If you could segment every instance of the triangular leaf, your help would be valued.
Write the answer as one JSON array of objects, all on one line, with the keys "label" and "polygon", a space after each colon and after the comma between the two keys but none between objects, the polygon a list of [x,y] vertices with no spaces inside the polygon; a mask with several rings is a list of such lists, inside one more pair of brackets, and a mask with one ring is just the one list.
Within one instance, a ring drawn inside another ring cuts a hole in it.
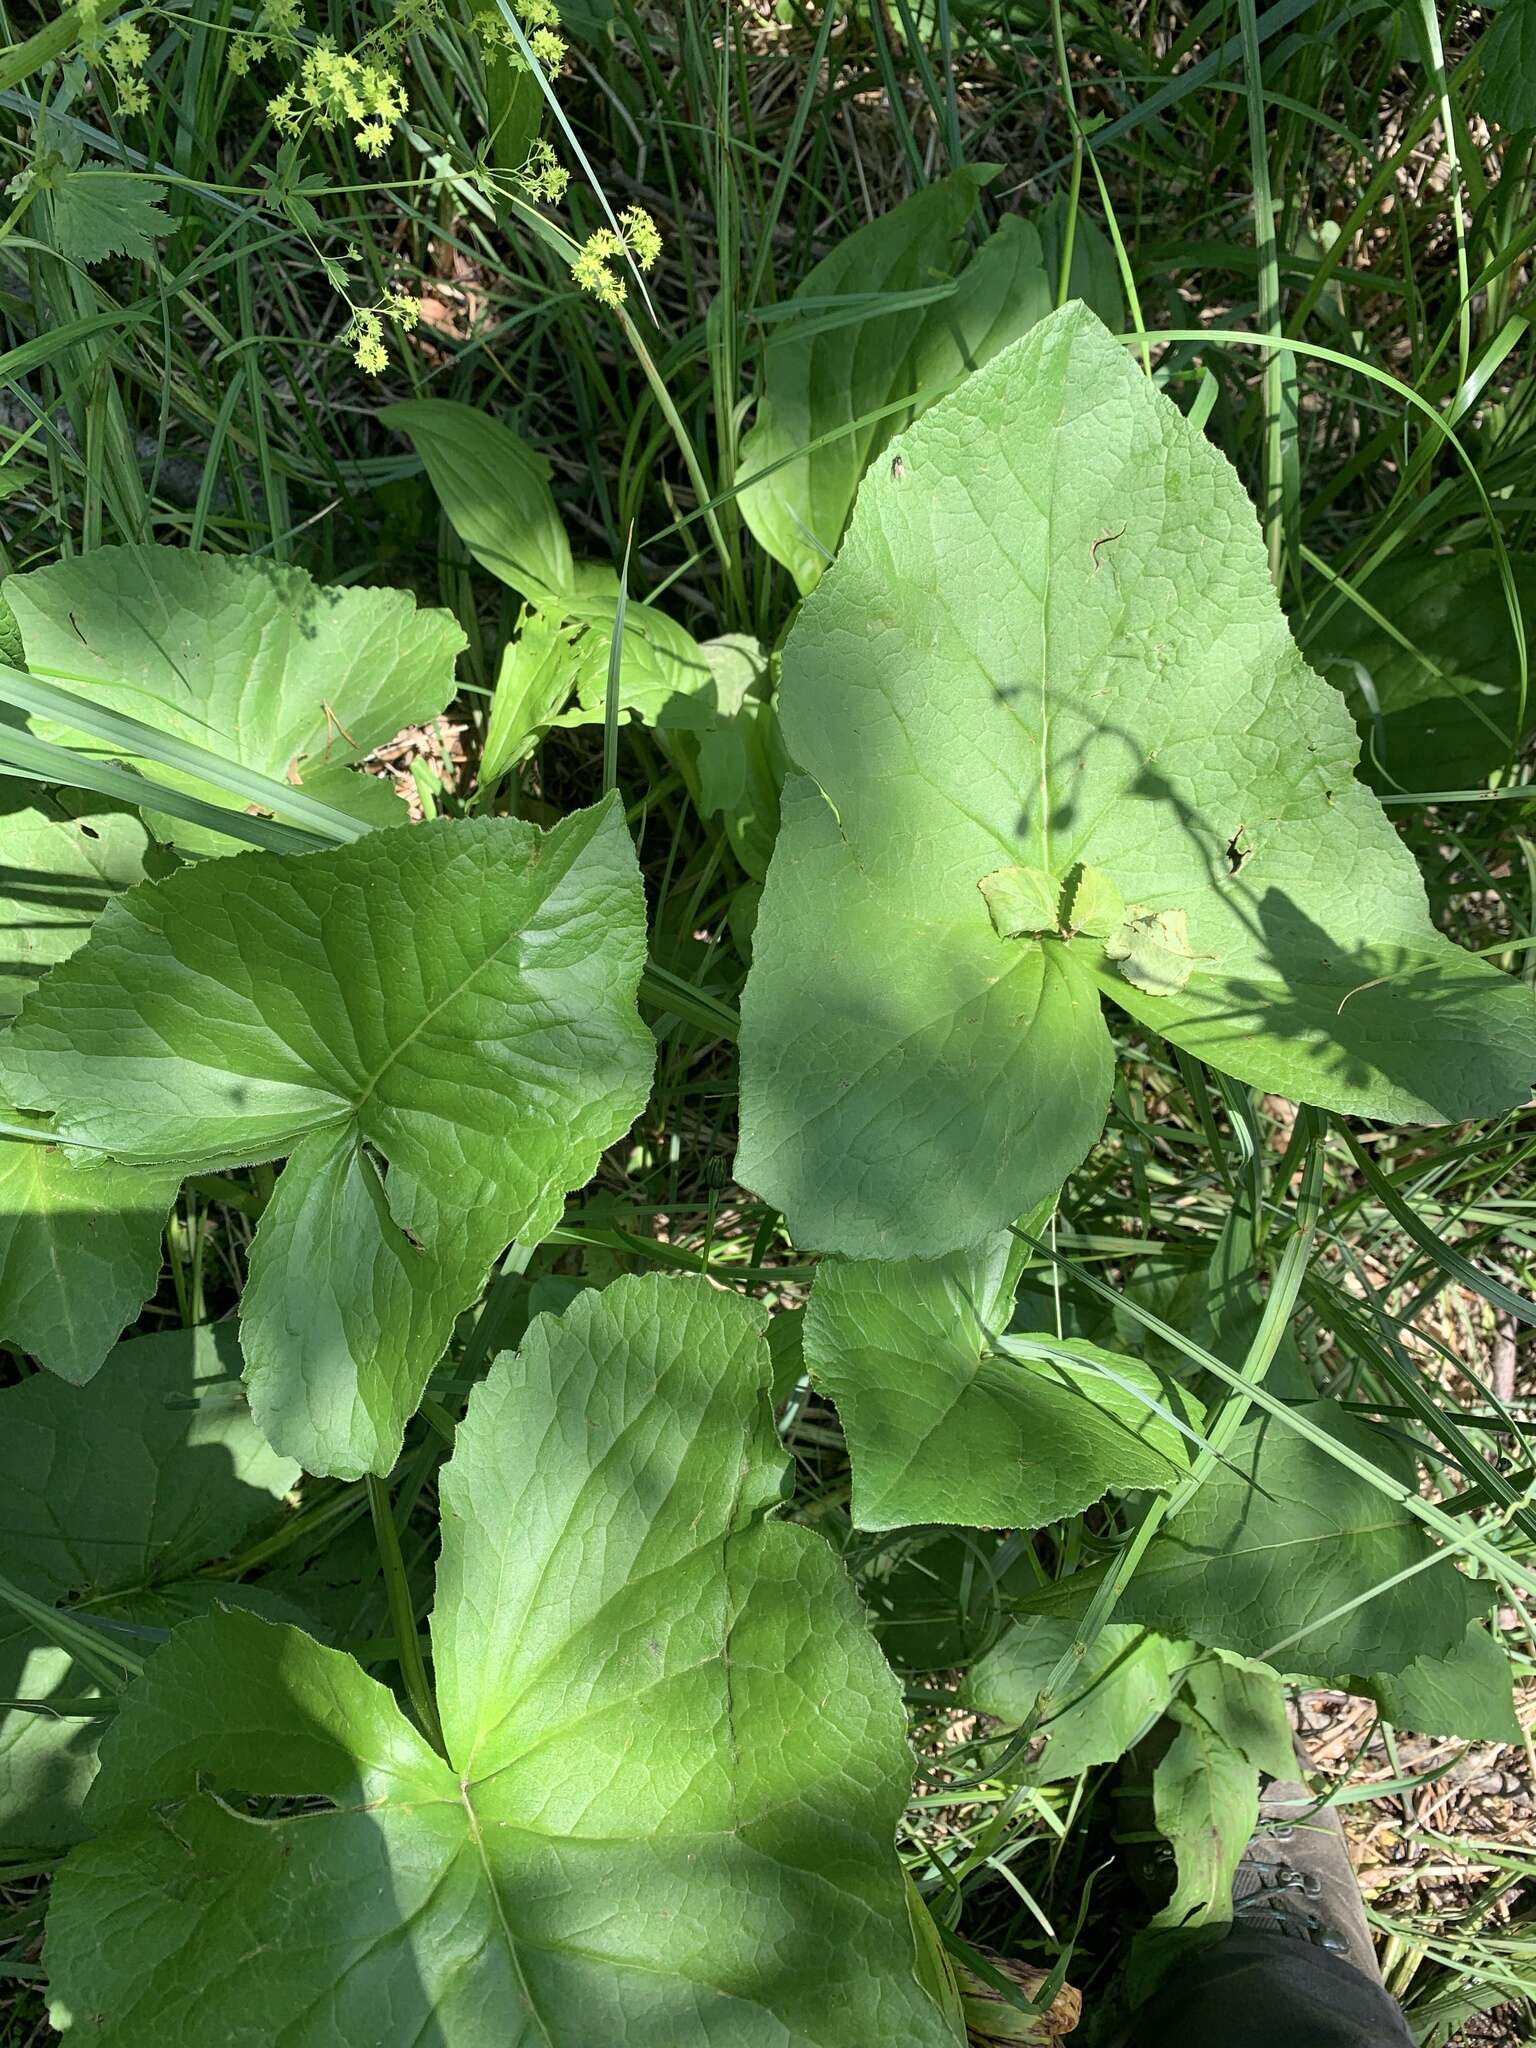
[{"label": "triangular leaf", "polygon": [[536,1242],[646,1101],[655,1046],[634,1005],[645,948],[642,885],[621,809],[613,797],[544,833],[512,819],[430,825],[299,858],[256,853],[188,869],[110,904],[85,947],[47,978],[0,1047],[0,1077],[28,1107],[53,1113],[58,1131],[126,1159],[187,1171],[294,1156],[254,1242],[241,1331],[257,1414],[272,1441],[314,1471],[387,1470],[457,1312],[475,1296],[490,1262],[515,1236]]},{"label": "triangular leaf", "polygon": [[[1446,1657],[1462,1642],[1469,1621],[1485,1603],[1447,1555],[1438,1558],[1420,1523],[1404,1507],[1275,1416],[1245,1425],[1196,1496],[1154,1536],[1116,1604],[1117,1617],[1278,1665],[1282,1669],[1308,1669],[1339,1680],[1352,1673],[1402,1672],[1419,1657]],[[1393,1437],[1327,1401],[1297,1411],[1405,1487],[1414,1484],[1413,1461]],[[1099,1572],[1073,1574],[1028,1604],[1039,1612],[1081,1612]]]},{"label": "triangular leaf", "polygon": [[[1052,1194],[1100,1133],[1112,1075],[1100,991],[1172,1042],[1244,1082],[1345,1113],[1422,1123],[1496,1113],[1526,1100],[1536,1073],[1536,996],[1434,931],[1418,870],[1373,796],[1353,778],[1358,739],[1339,697],[1308,670],[1287,634],[1251,506],[1230,466],[1084,309],[1065,307],[927,411],[869,475],[839,561],[803,606],[784,649],[779,708],[786,746],[804,778],[789,783],[742,1007],[742,1138],[737,1177],[780,1208],[801,1243],[858,1256],[932,1255],[977,1242]],[[1123,973],[1099,936],[1001,938],[978,884],[1011,864],[1067,879],[1082,864],[1099,870],[1143,919],[1181,914],[1179,969],[1151,992]]]},{"label": "triangular leaf", "polygon": [[[438,2041],[445,2048],[582,2048],[599,2039],[637,2048],[864,2048],[875,2039],[938,2048],[957,2039],[920,1987],[894,1831],[911,1774],[901,1703],[835,1555],[818,1537],[772,1518],[785,1463],[772,1429],[761,1310],[698,1281],[650,1277],[583,1294],[558,1321],[540,1319],[476,1392],[443,1478],[444,1536],[433,1625],[437,1696],[449,1761],[434,1756],[379,1684],[303,1635],[228,1613],[182,1627],[124,1701],[89,1806],[102,1838],[73,1852],[55,1886],[46,1951],[57,2024],[84,2030],[108,2012],[117,2048],[187,2048],[236,2037],[254,2007],[267,2034],[300,2048],[379,2038]],[[219,1795],[307,1797],[308,1809],[249,1822]]]},{"label": "triangular leaf", "polygon": [[1372,1698],[1386,1721],[1397,1728],[1439,1738],[1512,1744],[1521,1742],[1521,1727],[1514,1703],[1511,1659],[1480,1619],[1470,1622],[1462,1642],[1444,1657],[1420,1656],[1398,1671],[1347,1681],[1347,1689]]},{"label": "triangular leaf", "polygon": [[994,1340],[1013,1306],[1005,1277],[1014,1241],[1005,1235],[979,1250],[932,1262],[823,1262],[817,1271],[805,1325],[805,1356],[817,1385],[836,1401],[853,1465],[853,1519],[860,1528],[881,1529],[930,1522],[1033,1528],[1086,1507],[1110,1489],[1172,1486],[1185,1468],[1178,1430],[1166,1417],[1170,1395],[1147,1367],[1077,1340],[1009,1340],[1006,1354]]}]

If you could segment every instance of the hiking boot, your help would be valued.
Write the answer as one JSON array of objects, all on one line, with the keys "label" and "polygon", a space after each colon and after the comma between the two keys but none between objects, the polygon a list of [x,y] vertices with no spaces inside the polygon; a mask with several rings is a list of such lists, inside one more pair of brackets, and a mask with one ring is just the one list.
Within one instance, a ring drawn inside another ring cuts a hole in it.
[{"label": "hiking boot", "polygon": [[1314,1796],[1298,1781],[1268,1780],[1260,1792],[1260,1822],[1242,1857],[1233,1884],[1234,1926],[1301,1939],[1348,1962],[1380,1984],[1381,1977],[1358,1883],[1338,1816],[1330,1805],[1314,1811]]}]

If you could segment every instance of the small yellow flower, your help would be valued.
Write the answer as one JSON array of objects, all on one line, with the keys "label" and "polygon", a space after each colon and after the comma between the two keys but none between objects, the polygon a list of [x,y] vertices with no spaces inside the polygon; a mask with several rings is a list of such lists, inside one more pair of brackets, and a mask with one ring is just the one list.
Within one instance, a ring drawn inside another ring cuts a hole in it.
[{"label": "small yellow flower", "polygon": [[514,0],[515,9],[526,28],[559,28],[561,19],[558,8],[553,0]]},{"label": "small yellow flower", "polygon": [[543,68],[552,71],[558,70],[567,55],[568,46],[563,37],[552,29],[540,27],[534,30],[529,39],[529,46]]},{"label": "small yellow flower", "polygon": [[552,145],[541,137],[532,144],[528,157],[517,176],[534,197],[556,204],[562,199],[569,182],[569,172],[559,163]]},{"label": "small yellow flower", "polygon": [[276,95],[267,102],[266,112],[269,119],[280,133],[290,138],[298,136],[301,123],[290,94],[285,91]]},{"label": "small yellow flower", "polygon": [[362,124],[354,133],[354,143],[360,154],[373,159],[382,156],[390,141],[391,130],[383,121],[373,120]]},{"label": "small yellow flower", "polygon": [[150,97],[148,87],[140,78],[130,78],[118,81],[117,90],[119,109],[126,116],[138,116],[148,111]]}]

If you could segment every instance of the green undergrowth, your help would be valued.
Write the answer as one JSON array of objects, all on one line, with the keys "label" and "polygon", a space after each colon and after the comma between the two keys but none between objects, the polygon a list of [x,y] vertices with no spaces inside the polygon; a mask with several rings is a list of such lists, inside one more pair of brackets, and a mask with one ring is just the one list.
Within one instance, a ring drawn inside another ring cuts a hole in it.
[{"label": "green undergrowth", "polygon": [[[627,1],[193,4],[0,16],[0,1100],[0,1932],[5,2041],[757,2044],[1019,2040],[1073,1986],[1091,2042],[1129,2038],[1139,2001],[1223,1928],[1262,1773],[1290,1767],[1289,1696],[1323,1686],[1369,1702],[1368,1741],[1309,1782],[1348,1815],[1494,1752],[1529,1774],[1536,1485],[1529,1350],[1536,1016],[1527,616],[1536,587],[1529,314],[1536,7],[1458,16],[1351,1],[1172,10],[935,4],[638,9]],[[1390,1982],[1422,2043],[1529,2021],[1531,1844],[1446,1833],[1434,1849],[1466,1871],[1452,1903],[1375,1914]]]}]

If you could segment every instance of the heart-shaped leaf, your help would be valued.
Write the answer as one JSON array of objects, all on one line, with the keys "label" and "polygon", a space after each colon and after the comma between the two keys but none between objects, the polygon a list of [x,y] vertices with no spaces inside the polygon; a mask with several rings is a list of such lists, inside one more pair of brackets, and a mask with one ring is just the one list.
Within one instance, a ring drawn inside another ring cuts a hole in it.
[{"label": "heart-shaped leaf", "polygon": [[640,874],[616,797],[542,832],[514,819],[434,824],[299,858],[256,853],[190,868],[111,903],[86,945],[33,993],[0,1049],[0,1080],[24,1106],[53,1114],[57,1131],[122,1159],[188,1171],[292,1156],[253,1244],[241,1326],[254,1408],[271,1441],[314,1471],[388,1470],[427,1376],[494,1257],[519,1235],[535,1242],[645,1104],[655,1047],[634,1006],[646,941]]},{"label": "heart-shaped leaf", "polygon": [[[445,1762],[356,1664],[299,1633],[228,1613],[183,1626],[123,1702],[87,1810],[101,1838],[72,1852],[56,1883],[46,1950],[57,2025],[87,2034],[105,2013],[117,2048],[187,2048],[238,2037],[254,2009],[265,2037],[303,2048],[380,2038],[461,2048],[869,2048],[955,2048],[956,2036],[916,1983],[912,1934],[892,1837],[911,1775],[901,1702],[836,1557],[817,1536],[772,1518],[785,1466],[768,1411],[770,1364],[760,1309],[696,1280],[649,1276],[583,1294],[559,1320],[540,1318],[476,1391],[441,1482],[445,1524],[432,1636]],[[250,1794],[306,1801],[253,1823],[233,1800]]]},{"label": "heart-shaped leaf", "polygon": [[[919,418],[869,476],[838,563],[807,600],[784,648],[780,713],[794,778],[760,912],[742,1015],[742,1181],[781,1208],[801,1242],[858,1256],[934,1255],[979,1241],[1053,1193],[1100,1133],[1112,1077],[1103,994],[1169,1040],[1246,1083],[1346,1113],[1421,1123],[1499,1112],[1526,1100],[1536,1073],[1536,997],[1436,933],[1416,868],[1372,794],[1354,779],[1358,739],[1342,703],[1296,653],[1274,594],[1254,515],[1235,474],[1083,307],[1068,305]],[[1008,866],[1039,869],[1075,896],[1087,868],[1115,887],[1134,932],[998,932],[980,884]]]}]

